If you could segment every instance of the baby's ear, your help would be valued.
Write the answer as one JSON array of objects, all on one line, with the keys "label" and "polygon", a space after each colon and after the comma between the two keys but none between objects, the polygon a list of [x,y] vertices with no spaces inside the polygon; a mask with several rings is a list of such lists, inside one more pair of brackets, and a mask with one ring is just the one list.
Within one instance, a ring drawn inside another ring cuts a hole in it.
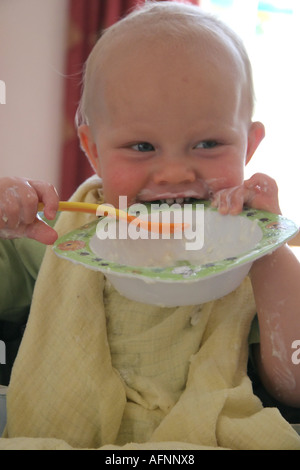
[{"label": "baby's ear", "polygon": [[78,127],[78,134],[80,141],[81,148],[82,148],[89,160],[96,173],[100,176],[100,160],[98,154],[97,147],[92,134],[90,126],[84,124]]},{"label": "baby's ear", "polygon": [[265,136],[265,130],[264,126],[261,122],[257,121],[256,122],[252,122],[248,133],[248,143],[246,159],[246,164],[248,163],[258,147],[261,142]]}]

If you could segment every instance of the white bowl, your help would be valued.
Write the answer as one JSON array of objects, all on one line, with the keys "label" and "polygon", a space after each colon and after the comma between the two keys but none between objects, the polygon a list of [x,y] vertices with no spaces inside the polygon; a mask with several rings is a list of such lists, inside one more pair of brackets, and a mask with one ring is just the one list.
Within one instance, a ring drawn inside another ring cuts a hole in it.
[{"label": "white bowl", "polygon": [[[149,232],[142,231],[138,232],[135,226],[110,219],[99,219],[60,238],[54,245],[54,251],[59,256],[92,269],[102,271],[120,293],[130,299],[137,301],[166,307],[201,304],[222,297],[237,288],[248,273],[254,261],[279,247],[298,233],[298,227],[291,221],[283,217],[263,211],[247,209],[237,216],[222,216],[205,201],[198,201],[183,208],[173,205],[171,212],[175,220],[188,222],[190,227],[183,232],[166,238]],[[165,205],[156,210],[148,206],[149,214],[139,216],[146,218],[157,218],[158,212],[164,221],[168,211]]]}]

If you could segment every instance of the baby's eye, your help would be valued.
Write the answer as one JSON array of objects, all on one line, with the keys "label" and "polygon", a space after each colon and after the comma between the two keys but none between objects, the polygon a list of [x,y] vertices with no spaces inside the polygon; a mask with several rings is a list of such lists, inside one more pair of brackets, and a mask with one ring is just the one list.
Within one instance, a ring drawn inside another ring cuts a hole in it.
[{"label": "baby's eye", "polygon": [[139,152],[150,152],[155,150],[154,146],[151,144],[147,142],[141,142],[132,146],[133,149]]},{"label": "baby's eye", "polygon": [[218,146],[218,142],[213,140],[205,140],[207,141],[203,141],[196,145],[195,148],[208,149],[212,149]]}]

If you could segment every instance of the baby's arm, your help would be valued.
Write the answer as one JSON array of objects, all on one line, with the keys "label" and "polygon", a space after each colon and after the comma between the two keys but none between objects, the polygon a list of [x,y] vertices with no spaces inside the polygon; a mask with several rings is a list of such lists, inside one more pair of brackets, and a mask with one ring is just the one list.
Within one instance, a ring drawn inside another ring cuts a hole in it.
[{"label": "baby's arm", "polygon": [[[251,280],[256,303],[260,332],[260,343],[255,352],[258,370],[262,381],[266,388],[276,399],[289,406],[300,407],[300,364],[293,364],[292,357],[294,350],[292,345],[295,340],[300,340],[300,263],[286,244],[274,252],[254,262],[250,272]],[[245,203],[249,207],[265,210],[280,214],[276,183],[266,175],[256,174],[246,182],[241,187],[223,191],[216,195],[213,203],[223,213],[239,213]]]},{"label": "baby's arm", "polygon": [[292,356],[294,352],[293,346],[294,340],[300,340],[300,264],[288,246],[283,246],[270,255],[262,258],[254,263],[251,272],[251,279],[256,302],[260,333],[260,345],[256,345],[255,356],[260,377],[266,388],[275,398],[289,406],[300,407],[300,364],[293,363]]},{"label": "baby's arm", "polygon": [[0,178],[0,238],[10,238],[8,239],[25,237],[34,239],[46,244],[53,244],[57,237],[57,232],[37,217],[38,203],[43,202],[45,206],[44,211],[45,217],[50,220],[54,220],[58,206],[59,199],[55,189],[52,185],[42,181],[28,180],[24,178],[12,177]]}]

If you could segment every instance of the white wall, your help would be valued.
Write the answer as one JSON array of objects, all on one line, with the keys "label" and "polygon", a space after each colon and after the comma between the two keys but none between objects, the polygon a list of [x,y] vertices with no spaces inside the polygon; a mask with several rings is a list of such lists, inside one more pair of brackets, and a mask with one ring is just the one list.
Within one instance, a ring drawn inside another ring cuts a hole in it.
[{"label": "white wall", "polygon": [[[201,5],[207,10],[216,14],[233,28],[242,38],[247,48],[253,67],[256,96],[256,110],[254,119],[264,122],[266,130],[266,136],[246,168],[245,174],[246,178],[257,172],[267,173],[276,180],[279,188],[279,196],[280,204],[283,215],[293,220],[300,225],[300,153],[298,141],[299,127],[300,87],[299,47],[300,41],[300,0],[273,1],[274,6],[288,10],[292,10],[293,14],[262,12],[258,14],[259,0],[233,0],[229,2],[218,2],[210,0],[201,0]],[[263,34],[257,34],[255,29],[260,20],[263,24]]]},{"label": "white wall", "polygon": [[44,179],[58,186],[59,182],[59,168],[60,148],[62,132],[62,77],[64,73],[64,65],[68,0],[0,0],[0,80],[4,81],[6,86],[6,104],[0,104],[0,176],[23,176],[34,178]]}]

